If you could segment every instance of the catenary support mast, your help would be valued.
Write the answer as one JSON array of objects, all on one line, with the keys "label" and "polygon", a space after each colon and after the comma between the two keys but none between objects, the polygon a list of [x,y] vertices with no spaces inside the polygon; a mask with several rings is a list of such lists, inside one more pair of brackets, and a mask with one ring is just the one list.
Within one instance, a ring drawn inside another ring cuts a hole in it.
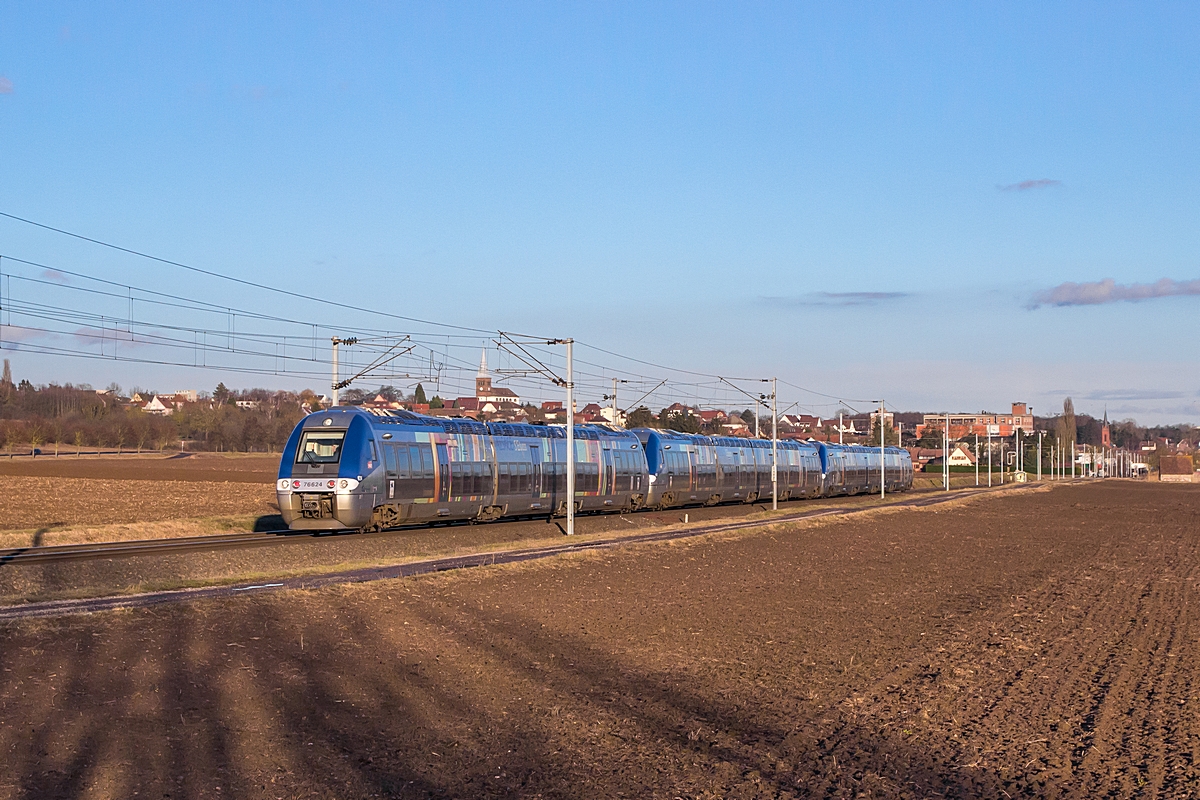
[{"label": "catenary support mast", "polygon": [[771,473],[772,485],[772,510],[778,510],[778,487],[777,482],[778,450],[777,427],[778,420],[777,403],[777,378],[772,378],[772,469]]},{"label": "catenary support mast", "polygon": [[566,417],[566,462],[567,528],[566,532],[568,536],[575,535],[575,482],[576,477],[575,462],[574,429],[573,339],[566,339],[564,343],[566,350],[566,370],[565,383],[567,412]]}]

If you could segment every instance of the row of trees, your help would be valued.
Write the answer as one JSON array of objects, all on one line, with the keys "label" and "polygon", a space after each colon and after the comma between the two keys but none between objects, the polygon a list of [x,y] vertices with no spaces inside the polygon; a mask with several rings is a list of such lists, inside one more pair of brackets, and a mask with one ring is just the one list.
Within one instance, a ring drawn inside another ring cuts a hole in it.
[{"label": "row of trees", "polygon": [[[0,444],[8,452],[29,447],[49,452],[67,452],[97,448],[140,451],[184,447],[191,449],[269,452],[281,450],[296,423],[318,404],[313,392],[295,393],[258,389],[235,392],[222,386],[166,416],[149,414],[111,390],[99,394],[89,386],[53,385],[36,387],[24,381],[17,385],[0,377]],[[238,407],[238,401],[252,401],[245,407]]]},{"label": "row of trees", "polygon": [[385,401],[415,404],[429,404],[431,409],[438,409],[446,407],[444,400],[436,395],[431,398],[427,396],[422,384],[418,383],[413,392],[407,394],[392,385],[384,385],[373,391],[369,391],[358,388],[349,388],[341,390],[339,397],[339,402],[349,405],[357,405],[381,395]]},{"label": "row of trees", "polygon": [[[721,435],[725,433],[724,420],[715,419],[709,422],[705,422],[688,411],[675,411],[664,408],[656,416],[647,406],[640,406],[626,416],[626,428],[655,428],[687,433],[700,433],[710,435]],[[741,419],[753,430],[754,426],[754,411],[747,409],[736,415]],[[768,431],[770,423],[766,424]]]},{"label": "row of trees", "polygon": [[[282,448],[293,427],[305,413],[319,409],[319,397],[311,391],[293,392],[262,389],[231,390],[222,383],[194,403],[186,403],[171,416],[149,415],[120,396],[121,387],[113,384],[101,393],[86,385],[32,386],[26,379],[15,385],[6,359],[0,379],[0,443],[9,451],[24,446],[45,449],[111,448],[141,450],[178,446],[196,449],[273,452]],[[1057,444],[1101,445],[1102,421],[1085,414],[1076,414],[1071,398],[1065,400],[1062,415],[1036,418],[1035,427],[1048,433],[1042,444],[1045,451]],[[651,427],[688,433],[723,434],[722,421],[706,422],[687,411],[663,409],[657,414],[643,405],[628,414],[627,427]],[[1200,440],[1200,429],[1187,425],[1141,427],[1132,418],[1109,424],[1114,446],[1133,449],[1149,439],[1166,438],[1174,442]],[[351,405],[381,394],[385,399],[443,407],[440,397],[428,398],[419,383],[409,395],[389,385],[372,392],[354,389],[345,390],[342,400]],[[941,431],[932,425],[915,444],[936,448],[941,446]],[[919,414],[896,414],[907,431],[914,430]],[[736,415],[753,430],[756,412],[747,408]],[[878,420],[867,441],[879,442]],[[884,433],[889,443],[895,443],[895,433],[889,425]],[[526,406],[532,420],[541,413],[534,406]],[[156,393],[134,389],[145,399]],[[770,430],[769,417],[763,429]],[[906,437],[905,445],[915,443]]]}]

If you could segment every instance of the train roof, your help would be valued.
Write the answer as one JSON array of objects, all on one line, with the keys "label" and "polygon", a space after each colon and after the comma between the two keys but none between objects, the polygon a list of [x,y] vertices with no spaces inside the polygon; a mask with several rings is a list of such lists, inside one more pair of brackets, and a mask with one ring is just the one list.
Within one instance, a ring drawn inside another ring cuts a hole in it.
[{"label": "train roof", "polygon": [[[483,422],[468,418],[448,418],[427,416],[399,409],[363,409],[348,407],[345,411],[361,414],[369,418],[373,425],[404,425],[439,430],[446,433],[560,439],[566,439],[566,426],[550,425],[535,425],[519,423]],[[603,426],[586,424],[575,424],[575,439],[583,440],[629,439],[632,433],[621,430],[614,430]]]},{"label": "train roof", "polygon": [[[727,447],[765,449],[770,449],[772,444],[770,439],[754,439],[741,437],[710,436],[699,434],[693,434],[663,429],[638,428],[630,430],[644,442],[653,434],[664,440],[712,446]],[[790,439],[777,439],[778,446],[785,449],[798,449],[806,445],[812,446],[812,442],[803,442]]]}]

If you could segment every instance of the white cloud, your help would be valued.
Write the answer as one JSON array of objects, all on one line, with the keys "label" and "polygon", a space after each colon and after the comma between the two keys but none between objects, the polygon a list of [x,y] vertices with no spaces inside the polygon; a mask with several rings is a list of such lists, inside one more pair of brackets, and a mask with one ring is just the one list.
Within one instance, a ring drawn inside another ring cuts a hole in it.
[{"label": "white cloud", "polygon": [[1096,305],[1123,301],[1132,302],[1164,297],[1200,295],[1200,280],[1177,281],[1167,278],[1149,284],[1117,284],[1111,277],[1100,281],[1083,283],[1067,282],[1037,294],[1032,298],[1029,308],[1036,308],[1042,305],[1068,306],[1081,305]]}]

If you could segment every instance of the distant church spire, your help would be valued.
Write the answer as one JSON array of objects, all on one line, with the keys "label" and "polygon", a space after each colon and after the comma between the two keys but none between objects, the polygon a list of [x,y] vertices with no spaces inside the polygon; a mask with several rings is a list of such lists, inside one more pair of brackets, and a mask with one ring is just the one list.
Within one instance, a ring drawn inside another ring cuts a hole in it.
[{"label": "distant church spire", "polygon": [[486,357],[486,349],[481,350],[481,359],[479,371],[476,378],[476,398],[482,398],[492,395],[492,380],[488,369]]}]

